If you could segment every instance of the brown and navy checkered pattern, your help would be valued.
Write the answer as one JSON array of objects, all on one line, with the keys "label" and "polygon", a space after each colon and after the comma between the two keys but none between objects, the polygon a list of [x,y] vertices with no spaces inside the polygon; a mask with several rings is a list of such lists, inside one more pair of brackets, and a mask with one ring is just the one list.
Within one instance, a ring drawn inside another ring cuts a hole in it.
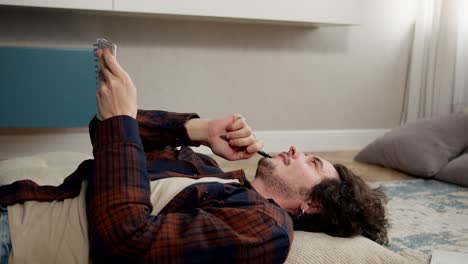
[{"label": "brown and navy checkered pattern", "polygon": [[[284,263],[292,240],[292,222],[288,214],[273,201],[265,199],[252,188],[242,170],[223,173],[214,160],[207,156],[193,152],[189,147],[183,147],[179,150],[177,146],[197,145],[190,141],[184,126],[187,119],[199,117],[195,114],[181,114],[162,111],[147,111],[139,110],[137,120],[127,116],[118,116],[99,122],[95,117],[90,124],[90,134],[93,147],[94,160],[86,160],[59,186],[40,186],[29,180],[17,182],[0,188],[0,204],[5,206],[29,200],[51,201],[76,197],[79,193],[82,180],[88,180],[87,197],[87,213],[91,255],[94,262],[141,263]],[[175,196],[157,216],[150,215],[152,208],[150,201],[150,181],[170,177],[202,178],[207,176],[239,180],[240,184],[203,183],[191,185]]]}]

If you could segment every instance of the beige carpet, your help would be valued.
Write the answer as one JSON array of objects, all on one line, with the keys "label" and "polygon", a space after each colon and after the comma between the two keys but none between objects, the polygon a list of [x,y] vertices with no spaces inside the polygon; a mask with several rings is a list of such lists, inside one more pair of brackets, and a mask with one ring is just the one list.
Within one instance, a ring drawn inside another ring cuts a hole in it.
[{"label": "beige carpet", "polygon": [[[358,151],[334,151],[332,152],[317,152],[313,154],[321,157],[333,163],[340,163],[350,168],[356,174],[362,177],[366,181],[370,182],[377,181],[394,181],[415,179],[415,178],[394,170],[354,161],[354,157]],[[256,169],[258,161],[262,156],[257,155],[248,160],[231,162],[215,156],[214,158],[219,164],[224,171],[229,171],[239,169],[244,169],[247,177],[249,180],[253,179]]]}]

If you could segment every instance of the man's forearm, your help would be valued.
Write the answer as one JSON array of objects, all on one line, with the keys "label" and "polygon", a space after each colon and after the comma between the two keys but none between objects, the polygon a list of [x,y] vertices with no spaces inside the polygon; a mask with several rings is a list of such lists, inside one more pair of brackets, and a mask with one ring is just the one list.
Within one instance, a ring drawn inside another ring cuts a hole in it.
[{"label": "man's forearm", "polygon": [[[194,113],[178,113],[155,110],[138,110],[137,119],[139,130],[139,132],[145,151],[150,151],[154,149],[160,149],[169,146],[190,146],[200,144],[189,137],[185,126],[187,122],[194,119],[198,119],[198,115]],[[94,147],[96,126],[101,122],[95,117],[90,121],[89,128],[89,132],[92,143]]]},{"label": "man's forearm", "polygon": [[137,117],[140,135],[145,151],[150,151],[154,149],[161,149],[167,146],[197,146],[197,143],[192,141],[188,135],[185,125],[189,120],[197,119],[198,115],[194,113],[179,113],[155,110],[147,111],[149,110],[139,110]]},{"label": "man's forearm", "polygon": [[197,142],[203,145],[207,145],[208,137],[208,127],[210,120],[208,119],[204,119],[198,118],[200,119],[190,119],[185,125],[186,130],[189,137],[191,141]]},{"label": "man's forearm", "polygon": [[118,116],[104,120],[96,128],[96,140],[93,152],[95,160],[94,175],[89,179],[87,202],[87,214],[90,231],[103,241],[107,249],[117,255],[122,254],[128,254],[136,246],[130,242],[138,229],[145,223],[146,215],[151,211],[150,194],[150,185],[146,170],[145,157],[138,133],[138,128],[136,120],[128,116]]}]

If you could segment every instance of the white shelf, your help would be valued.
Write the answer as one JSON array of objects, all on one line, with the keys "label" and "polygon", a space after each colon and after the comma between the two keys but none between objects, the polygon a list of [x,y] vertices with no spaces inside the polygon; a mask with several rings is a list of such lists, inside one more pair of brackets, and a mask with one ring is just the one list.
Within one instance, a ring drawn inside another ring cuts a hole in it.
[{"label": "white shelf", "polygon": [[113,7],[113,0],[0,0],[0,5],[24,6],[35,7],[57,8],[70,9],[95,10],[112,11]]},{"label": "white shelf", "polygon": [[212,19],[222,19],[258,22],[294,24],[333,24],[350,25],[359,24],[362,8],[362,0],[140,0],[136,5],[134,0],[114,0],[114,10],[124,12],[141,13],[205,18]]},{"label": "white shelf", "polygon": [[362,9],[362,0],[137,0],[19,0],[0,0],[0,5],[32,6],[37,7],[62,8],[90,10],[103,10],[112,11],[116,13],[147,14],[158,16],[171,16],[191,19],[244,21],[256,23],[312,25],[359,25]]}]

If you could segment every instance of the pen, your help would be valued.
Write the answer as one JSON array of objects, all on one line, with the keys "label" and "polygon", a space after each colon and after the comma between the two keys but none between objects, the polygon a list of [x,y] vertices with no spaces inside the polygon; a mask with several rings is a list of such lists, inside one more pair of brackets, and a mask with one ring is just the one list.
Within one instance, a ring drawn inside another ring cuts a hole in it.
[{"label": "pen", "polygon": [[265,152],[261,150],[257,151],[258,154],[264,157],[272,158],[272,156]]}]

